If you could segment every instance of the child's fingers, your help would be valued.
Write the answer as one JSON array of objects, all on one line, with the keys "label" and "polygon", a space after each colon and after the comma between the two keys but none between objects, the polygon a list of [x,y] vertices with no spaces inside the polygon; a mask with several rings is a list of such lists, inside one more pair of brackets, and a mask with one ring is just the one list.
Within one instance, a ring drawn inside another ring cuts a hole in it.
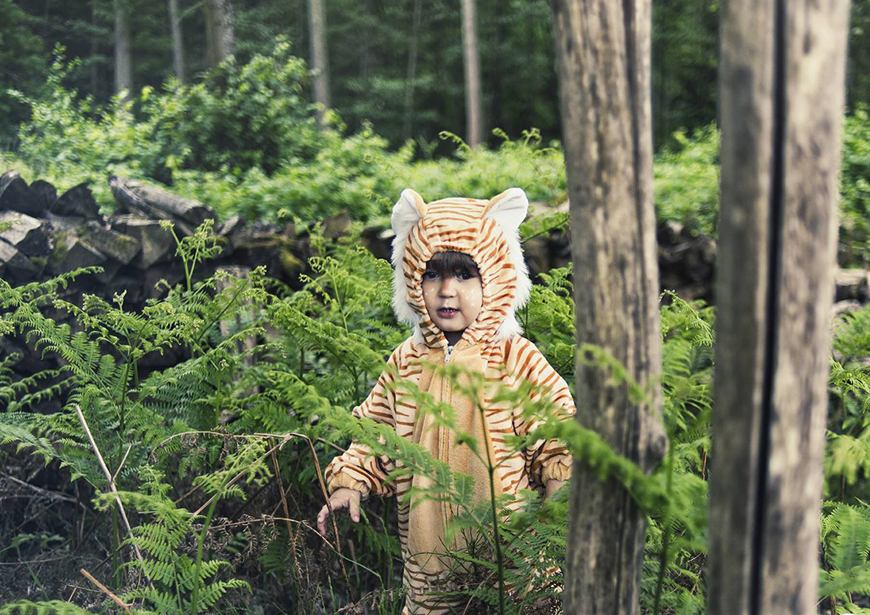
[{"label": "child's fingers", "polygon": [[359,522],[360,518],[359,503],[357,499],[352,496],[349,500],[349,510],[351,518],[355,523]]},{"label": "child's fingers", "polygon": [[325,536],[326,530],[325,521],[329,514],[329,510],[327,506],[324,506],[319,513],[317,519],[317,527],[320,534]]}]

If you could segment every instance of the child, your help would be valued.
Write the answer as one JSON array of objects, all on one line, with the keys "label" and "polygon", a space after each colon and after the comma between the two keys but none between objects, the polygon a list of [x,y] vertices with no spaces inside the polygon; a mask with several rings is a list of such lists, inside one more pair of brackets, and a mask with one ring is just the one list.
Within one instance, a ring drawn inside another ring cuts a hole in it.
[{"label": "child", "polygon": [[[514,314],[529,298],[531,286],[517,231],[529,208],[525,192],[514,187],[488,201],[459,198],[446,199],[426,204],[413,190],[405,190],[393,211],[394,310],[401,321],[415,325],[415,333],[394,351],[387,362],[400,377],[455,408],[460,428],[485,443],[496,466],[495,480],[496,492],[515,494],[523,489],[536,488],[550,495],[569,477],[572,460],[566,450],[555,441],[539,442],[528,450],[514,451],[505,445],[504,434],[527,434],[535,426],[526,423],[517,408],[485,400],[486,420],[482,422],[470,399],[452,390],[450,383],[421,364],[450,362],[485,375],[487,382],[513,387],[526,380],[544,387],[566,414],[574,414],[574,403],[567,385],[532,343],[520,336],[521,328]],[[371,494],[399,496],[399,528],[407,596],[404,613],[447,613],[452,604],[434,595],[449,572],[447,562],[432,554],[444,550],[445,524],[451,515],[446,504],[427,500],[410,507],[404,496],[412,485],[423,489],[430,483],[422,476],[402,476],[389,483],[385,478],[397,465],[392,459],[372,455],[365,446],[356,443],[330,463],[325,472],[332,510],[348,508],[353,522],[359,521],[359,501]],[[489,479],[485,467],[467,446],[457,446],[452,430],[432,424],[431,415],[416,416],[415,400],[393,386],[395,377],[387,369],[365,401],[353,411],[355,416],[369,418],[390,425],[396,433],[424,446],[437,459],[474,478],[475,501],[489,497]],[[324,534],[329,508],[324,506],[317,519],[320,532]]]}]

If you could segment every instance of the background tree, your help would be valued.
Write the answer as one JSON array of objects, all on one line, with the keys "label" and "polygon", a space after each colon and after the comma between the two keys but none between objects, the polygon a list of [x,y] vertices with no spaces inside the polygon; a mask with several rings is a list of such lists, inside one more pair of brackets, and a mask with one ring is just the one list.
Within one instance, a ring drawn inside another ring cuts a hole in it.
[{"label": "background tree", "polygon": [[476,5],[475,0],[462,0],[462,17],[463,61],[465,82],[466,122],[467,143],[472,147],[477,146],[482,140],[482,113],[480,67],[480,56],[478,44],[477,31]]},{"label": "background tree", "polygon": [[222,61],[235,53],[235,43],[233,9],[232,0],[209,0],[205,3],[207,54],[207,63],[209,67],[214,67]]},{"label": "background tree", "polygon": [[186,80],[184,57],[184,42],[178,4],[178,0],[168,0],[168,4],[173,56],[173,66],[175,75],[183,84]]},{"label": "background tree", "polygon": [[133,86],[132,65],[132,58],[130,44],[130,32],[129,9],[126,0],[115,0],[115,27],[114,31],[115,39],[115,93],[120,95],[124,92],[130,92]]},{"label": "background tree", "polygon": [[[437,139],[442,130],[466,135],[466,118],[461,4],[453,0],[332,0],[324,6],[326,39],[329,49],[330,103],[352,131],[368,122],[396,148],[410,137],[420,142],[419,155],[452,153],[452,146]],[[545,142],[560,137],[552,22],[548,0],[476,0],[478,49],[480,58],[481,114],[489,127],[499,127],[514,139],[531,126],[539,129]],[[9,86],[33,93],[44,80],[36,70],[22,71],[21,65],[49,64],[55,43],[65,45],[67,57],[83,60],[66,78],[66,84],[102,104],[114,93],[114,6],[111,0],[24,1],[2,0],[4,14],[14,8],[19,18],[0,19],[4,49],[16,51],[0,73],[0,102],[25,113],[4,93]],[[653,4],[652,77],[655,148],[680,144],[671,136],[677,131],[691,132],[716,120],[719,0],[656,0]],[[233,0],[231,21],[236,54],[242,63],[258,53],[270,54],[278,36],[287,37],[296,55],[305,55],[312,44],[307,0]],[[167,3],[125,0],[136,19],[130,39],[133,84],[159,87],[174,72],[172,29],[167,27]],[[851,110],[870,98],[870,0],[853,1],[847,103]],[[184,40],[186,77],[194,82],[208,65],[206,13],[190,0],[177,0],[182,18],[178,28]],[[5,135],[12,134],[23,115],[14,115],[0,130]],[[413,82],[409,90],[409,62],[412,48],[417,48]],[[420,1],[419,26],[415,31],[415,5]],[[31,36],[30,43],[20,45],[9,42]],[[485,141],[495,145],[497,139],[485,133]]]},{"label": "background tree", "polygon": [[310,29],[311,64],[314,71],[313,84],[314,101],[326,108],[331,107],[330,81],[329,65],[327,48],[325,0],[308,0],[308,10]]}]

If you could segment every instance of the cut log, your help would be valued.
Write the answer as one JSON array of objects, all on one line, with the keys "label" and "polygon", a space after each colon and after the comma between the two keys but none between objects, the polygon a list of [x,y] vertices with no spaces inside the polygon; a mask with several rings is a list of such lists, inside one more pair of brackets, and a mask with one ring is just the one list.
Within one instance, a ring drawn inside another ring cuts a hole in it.
[{"label": "cut log", "polygon": [[195,200],[185,198],[140,182],[122,177],[110,176],[109,185],[116,200],[123,210],[132,213],[143,213],[148,216],[157,219],[168,219],[174,222],[186,223],[185,226],[197,227],[206,219],[216,219],[216,215],[212,209]]},{"label": "cut log", "polygon": [[865,302],[870,298],[870,276],[868,276],[868,272],[862,269],[838,269],[835,274],[836,291],[835,296],[835,301],[854,300]]},{"label": "cut log", "polygon": [[129,264],[142,248],[139,239],[103,227],[98,223],[92,221],[79,229],[76,234],[90,245],[109,258],[124,265]]},{"label": "cut log", "polygon": [[30,189],[35,193],[36,197],[39,201],[42,211],[47,211],[51,209],[58,198],[57,189],[50,183],[44,180],[36,180],[30,184]]},{"label": "cut log", "polygon": [[43,214],[46,210],[41,205],[41,201],[16,171],[9,171],[0,177],[0,211],[15,211],[37,217]]},{"label": "cut log", "polygon": [[240,215],[233,215],[222,224],[219,229],[218,234],[225,237],[228,237],[240,231],[245,225],[245,221]]},{"label": "cut log", "polygon": [[16,248],[4,242],[0,241],[0,277],[8,281],[21,283],[31,281],[39,272],[39,268]]},{"label": "cut log", "polygon": [[106,257],[95,248],[83,240],[77,237],[65,237],[56,244],[52,267],[55,273],[63,273],[86,267],[101,265],[106,262]]},{"label": "cut log", "polygon": [[175,241],[171,234],[160,226],[159,222],[150,219],[134,216],[119,216],[112,221],[113,229],[124,235],[134,238],[138,241],[141,247],[133,262],[139,269],[146,269],[165,258],[175,247]]},{"label": "cut log", "polygon": [[89,219],[100,219],[99,207],[94,198],[89,186],[89,182],[83,182],[66,191],[55,202],[50,211],[56,215],[69,216],[79,216]]},{"label": "cut log", "polygon": [[7,223],[13,225],[7,231],[0,231],[0,238],[20,251],[27,256],[44,256],[50,252],[49,239],[45,223],[37,219],[22,213],[14,211],[0,212],[0,225]]}]

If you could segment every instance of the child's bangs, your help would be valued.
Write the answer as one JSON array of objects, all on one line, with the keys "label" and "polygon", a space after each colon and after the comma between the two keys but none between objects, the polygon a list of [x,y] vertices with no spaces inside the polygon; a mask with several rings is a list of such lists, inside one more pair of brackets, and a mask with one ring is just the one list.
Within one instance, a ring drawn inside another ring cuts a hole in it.
[{"label": "child's bangs", "polygon": [[434,254],[425,267],[427,271],[433,271],[440,276],[447,274],[453,275],[468,274],[479,278],[479,269],[473,258],[467,254],[455,251],[448,251]]}]

